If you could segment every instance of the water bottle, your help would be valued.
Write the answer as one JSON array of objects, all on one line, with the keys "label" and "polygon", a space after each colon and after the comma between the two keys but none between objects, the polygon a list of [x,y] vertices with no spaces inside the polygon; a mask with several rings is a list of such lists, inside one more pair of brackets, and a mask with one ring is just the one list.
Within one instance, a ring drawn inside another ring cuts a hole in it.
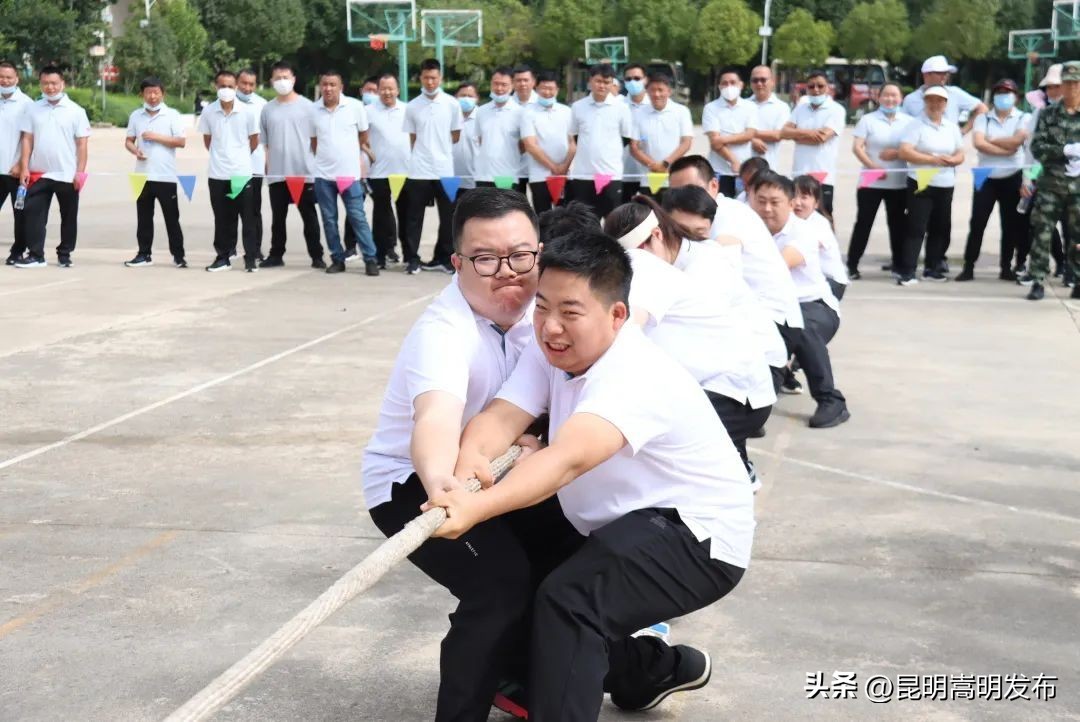
[{"label": "water bottle", "polygon": [[1019,214],[1027,214],[1029,211],[1035,196],[1031,195],[1027,197],[1021,197],[1016,209]]},{"label": "water bottle", "polygon": [[14,209],[20,211],[24,209],[27,192],[27,187],[21,184],[18,189],[14,203]]}]

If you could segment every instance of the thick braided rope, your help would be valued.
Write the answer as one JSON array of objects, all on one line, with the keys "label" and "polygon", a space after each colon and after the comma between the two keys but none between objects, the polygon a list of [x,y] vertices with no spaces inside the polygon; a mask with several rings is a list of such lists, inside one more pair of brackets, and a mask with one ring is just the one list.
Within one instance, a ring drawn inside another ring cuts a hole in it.
[{"label": "thick braided rope", "polygon": [[[426,512],[406,524],[402,530],[388,539],[264,642],[228,669],[167,718],[165,722],[194,722],[208,719],[312,630],[360,593],[373,585],[392,568],[420,546],[446,519],[445,509],[437,508]],[[505,453],[491,462],[491,474],[497,481],[508,471],[521,452],[520,447],[513,446]],[[470,491],[480,490],[480,483],[475,479],[470,479],[465,486]]]}]

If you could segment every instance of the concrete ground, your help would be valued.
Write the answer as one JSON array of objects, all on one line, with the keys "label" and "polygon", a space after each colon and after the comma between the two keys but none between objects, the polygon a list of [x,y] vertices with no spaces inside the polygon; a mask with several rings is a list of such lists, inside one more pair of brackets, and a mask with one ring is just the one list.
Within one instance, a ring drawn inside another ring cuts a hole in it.
[{"label": "concrete ground", "polygon": [[[291,218],[288,267],[254,274],[206,274],[198,268],[211,260],[211,218],[203,179],[182,213],[192,269],[170,268],[162,234],[155,268],[127,269],[120,264],[134,253],[134,216],[120,131],[96,131],[91,148],[91,177],[84,196],[75,268],[0,273],[0,720],[155,720],[165,716],[273,632],[382,541],[362,509],[360,460],[398,344],[426,301],[448,281],[440,274],[329,277],[306,268],[297,218]],[[783,397],[754,452],[766,484],[757,497],[758,532],[751,569],[730,598],[673,624],[673,638],[711,650],[716,670],[706,689],[674,697],[640,719],[689,721],[833,719],[948,720],[1080,719],[1080,390],[1080,308],[1056,283],[1046,301],[1029,304],[1018,286],[995,281],[997,230],[993,221],[978,282],[898,288],[878,268],[887,247],[880,217],[864,271],[844,301],[842,329],[830,347],[839,385],[849,399],[853,420],[834,430],[808,429],[809,397]],[[406,564],[315,631],[218,715],[219,720],[424,720],[433,715],[439,643],[453,599]],[[1057,676],[1053,700],[897,700],[906,675]],[[807,699],[807,677],[857,674],[857,699]],[[957,193],[952,257],[957,267],[970,205],[970,174],[963,173]],[[839,236],[845,248],[853,213],[853,173],[837,188]],[[871,703],[865,682],[877,674],[897,685],[888,704]],[[181,153],[183,172],[203,172],[205,153],[195,146]],[[0,243],[9,237],[9,215],[0,217]],[[606,705],[602,720],[629,718]],[[854,171],[846,139],[844,169]]]}]

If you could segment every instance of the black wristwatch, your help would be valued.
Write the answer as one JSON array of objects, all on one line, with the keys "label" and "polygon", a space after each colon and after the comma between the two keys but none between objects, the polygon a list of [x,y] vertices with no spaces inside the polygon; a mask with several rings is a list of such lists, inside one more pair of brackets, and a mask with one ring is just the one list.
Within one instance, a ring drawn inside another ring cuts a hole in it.
[{"label": "black wristwatch", "polygon": [[665,169],[669,169],[671,165],[669,161],[665,160],[664,159],[661,163]]}]

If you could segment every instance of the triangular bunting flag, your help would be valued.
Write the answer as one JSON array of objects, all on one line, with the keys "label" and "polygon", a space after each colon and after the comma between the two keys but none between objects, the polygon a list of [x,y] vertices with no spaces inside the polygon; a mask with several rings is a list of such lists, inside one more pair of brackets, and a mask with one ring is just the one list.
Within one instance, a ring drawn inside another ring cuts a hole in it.
[{"label": "triangular bunting flag", "polygon": [[979,191],[991,173],[992,169],[987,167],[973,167],[972,169],[974,190]]},{"label": "triangular bunting flag", "polygon": [[85,172],[76,172],[74,180],[74,184],[77,192],[81,192],[85,184],[89,174]]},{"label": "triangular bunting flag", "polygon": [[1043,168],[1040,162],[1035,161],[1033,166],[1025,171],[1025,174],[1028,179],[1033,181],[1039,178],[1042,173]]},{"label": "triangular bunting flag", "polygon": [[553,205],[557,204],[561,198],[568,178],[561,176],[549,176],[545,182]]},{"label": "triangular bunting flag", "polygon": [[824,185],[825,180],[828,176],[828,171],[813,171],[808,174],[820,183]]},{"label": "triangular bunting flag", "polygon": [[237,198],[244,189],[250,180],[252,176],[232,176],[230,179],[230,193],[228,194],[228,198],[233,199]]},{"label": "triangular bunting flag", "polygon": [[392,200],[396,202],[407,178],[406,174],[392,174],[388,176],[388,180],[391,192]]},{"label": "triangular bunting flag", "polygon": [[287,176],[284,181],[293,203],[298,206],[306,183],[306,178],[298,176]]},{"label": "triangular bunting flag", "polygon": [[39,180],[43,177],[44,173],[31,171],[29,173],[29,177],[27,186],[28,188],[35,184]]},{"label": "triangular bunting flag", "polygon": [[[440,177],[440,182],[445,193],[451,203],[455,202],[461,183],[461,179],[454,176]],[[391,187],[392,195],[397,196]],[[405,182],[403,175],[401,183]]]},{"label": "triangular bunting flag", "polygon": [[184,175],[176,177],[185,195],[190,202],[192,199],[196,181],[196,175]]},{"label": "triangular bunting flag", "polygon": [[336,183],[339,195],[342,194],[350,188],[357,179],[353,177],[336,177]]},{"label": "triangular bunting flag", "polygon": [[921,192],[927,188],[935,177],[941,172],[941,168],[918,168],[916,171],[916,179],[917,187],[916,192]]},{"label": "triangular bunting flag", "polygon": [[611,174],[598,174],[594,174],[594,182],[595,192],[598,194],[602,193],[604,189],[609,185],[613,177]]},{"label": "triangular bunting flag", "polygon": [[668,177],[668,173],[664,172],[649,172],[647,175],[647,183],[650,191],[653,195],[657,194],[667,181]]},{"label": "triangular bunting flag", "polygon": [[516,181],[516,178],[512,176],[496,176],[492,178],[496,187],[502,189],[511,189]]},{"label": "triangular bunting flag", "polygon": [[136,200],[140,197],[148,178],[147,174],[141,173],[129,173],[129,182],[134,200]]},{"label": "triangular bunting flag", "polygon": [[863,169],[859,175],[858,188],[865,188],[869,186],[873,183],[884,178],[887,174],[884,169]]}]

